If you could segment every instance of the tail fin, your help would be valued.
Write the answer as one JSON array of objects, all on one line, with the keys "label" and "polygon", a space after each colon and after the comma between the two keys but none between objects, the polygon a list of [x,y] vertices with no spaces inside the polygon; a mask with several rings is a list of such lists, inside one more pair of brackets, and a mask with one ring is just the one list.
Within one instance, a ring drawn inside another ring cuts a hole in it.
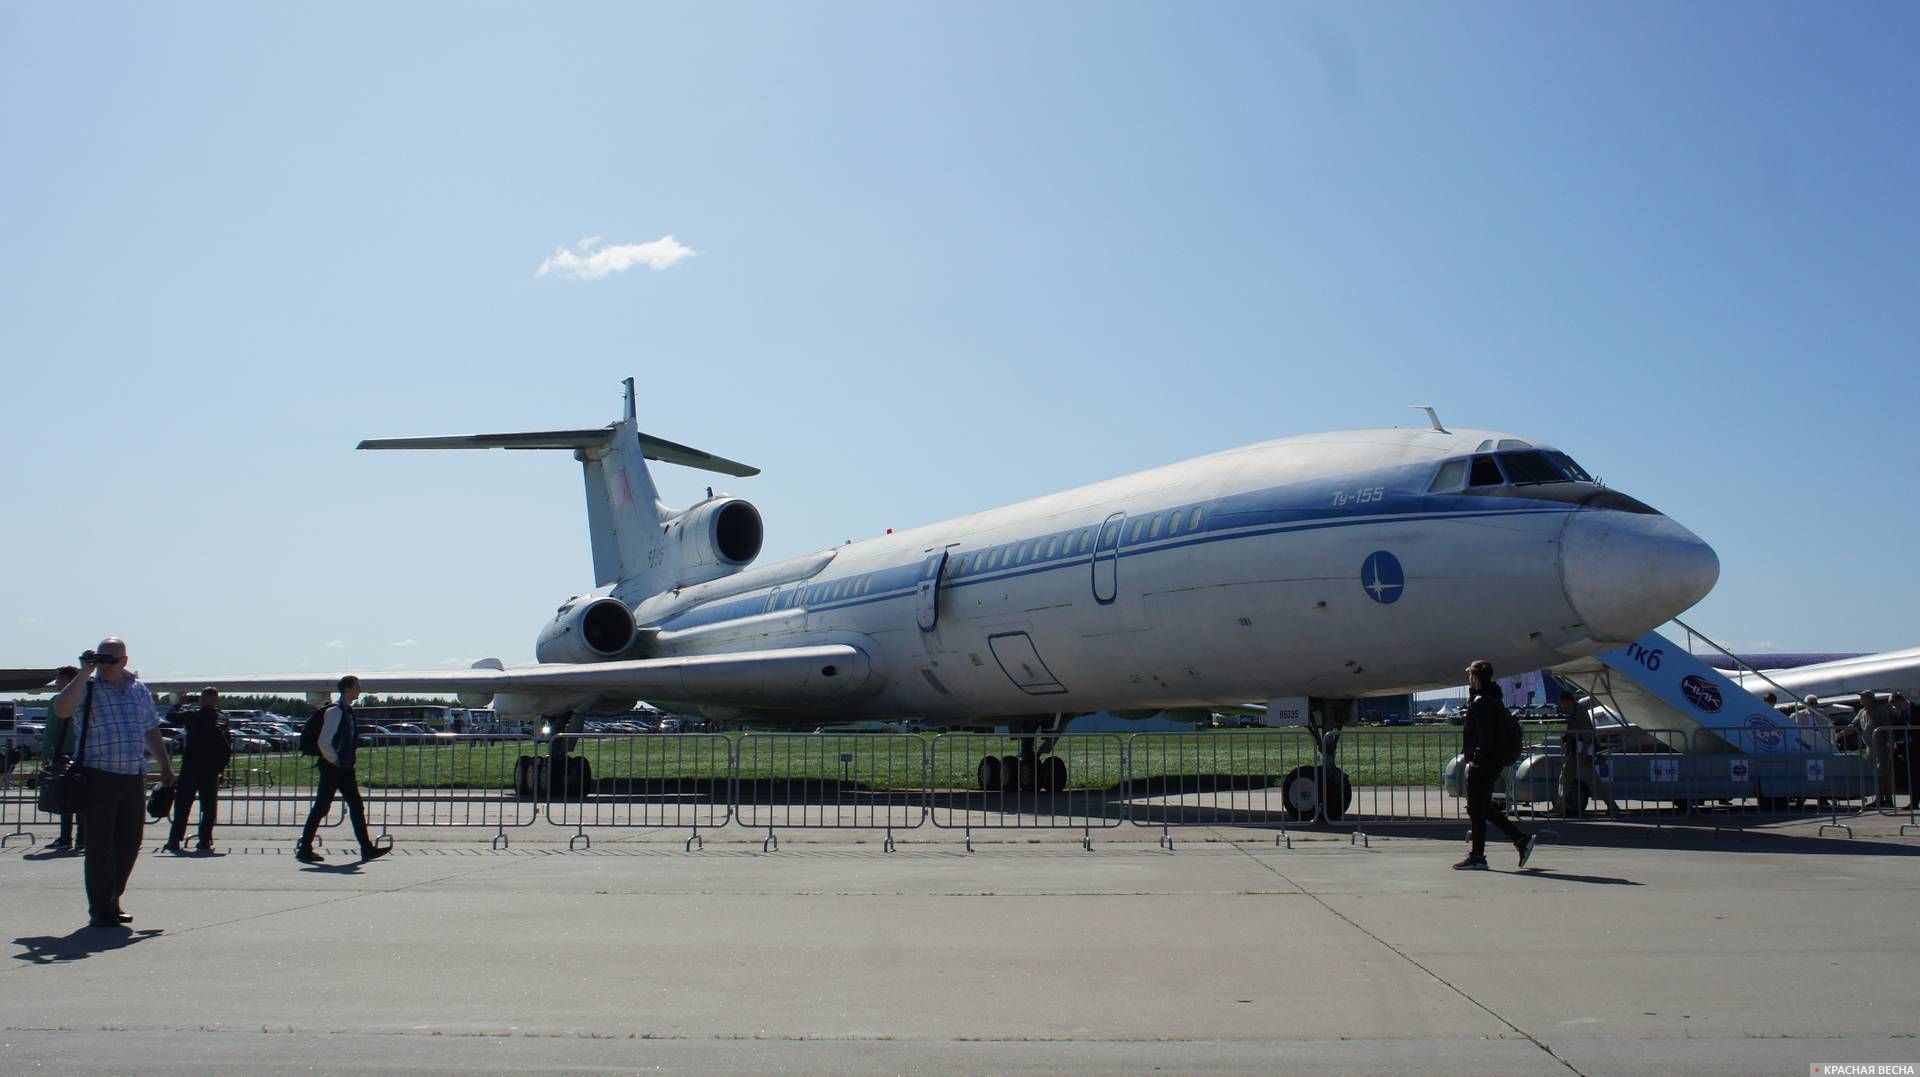
[{"label": "tail fin", "polygon": [[583,469],[596,586],[607,586],[641,575],[660,561],[653,553],[665,541],[661,526],[676,513],[660,502],[646,462],[650,459],[736,476],[756,475],[759,469],[638,431],[634,378],[625,378],[625,408],[622,420],[597,429],[362,440],[357,447],[364,450],[430,450],[453,449],[571,450]]}]

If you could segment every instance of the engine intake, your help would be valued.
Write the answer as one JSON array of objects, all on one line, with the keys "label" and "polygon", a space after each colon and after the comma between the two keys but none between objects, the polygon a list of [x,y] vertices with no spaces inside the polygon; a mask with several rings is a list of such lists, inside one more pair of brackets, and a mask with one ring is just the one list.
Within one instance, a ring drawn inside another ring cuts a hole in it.
[{"label": "engine intake", "polygon": [[760,553],[764,537],[762,516],[752,504],[742,499],[722,497],[703,502],[677,517],[667,525],[669,543],[673,549],[678,566],[676,581],[683,586],[706,582],[731,574],[750,564]]},{"label": "engine intake", "polygon": [[624,655],[635,643],[636,627],[630,610],[617,600],[607,596],[584,601],[576,599],[560,609],[553,620],[541,633],[536,643],[535,656],[539,662],[590,662],[610,660]]}]

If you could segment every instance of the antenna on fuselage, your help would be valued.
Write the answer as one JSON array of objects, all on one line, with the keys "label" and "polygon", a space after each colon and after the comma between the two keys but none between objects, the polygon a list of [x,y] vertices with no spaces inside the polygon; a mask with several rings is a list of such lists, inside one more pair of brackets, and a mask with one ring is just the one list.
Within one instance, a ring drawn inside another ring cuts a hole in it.
[{"label": "antenna on fuselage", "polygon": [[1451,432],[1445,429],[1438,417],[1434,407],[1427,405],[1410,405],[1411,409],[1424,411],[1434,431],[1451,434]]}]

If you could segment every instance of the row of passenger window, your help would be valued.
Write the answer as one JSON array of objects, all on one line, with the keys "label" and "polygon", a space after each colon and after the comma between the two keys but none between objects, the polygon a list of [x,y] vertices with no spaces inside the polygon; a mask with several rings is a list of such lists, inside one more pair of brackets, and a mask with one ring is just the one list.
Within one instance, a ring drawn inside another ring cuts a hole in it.
[{"label": "row of passenger window", "polygon": [[[1063,558],[1087,556],[1095,549],[1095,528],[1089,527],[954,555],[947,562],[944,577],[951,579]],[[1197,532],[1200,528],[1204,508],[1196,505],[1135,518],[1131,521],[1110,521],[1099,530],[1098,549],[1109,549],[1120,543],[1120,530],[1124,522],[1127,530],[1125,545]]]},{"label": "row of passenger window", "polygon": [[875,578],[869,575],[825,584],[815,585],[778,594],[768,608],[770,612],[802,606],[807,607],[871,593]]}]

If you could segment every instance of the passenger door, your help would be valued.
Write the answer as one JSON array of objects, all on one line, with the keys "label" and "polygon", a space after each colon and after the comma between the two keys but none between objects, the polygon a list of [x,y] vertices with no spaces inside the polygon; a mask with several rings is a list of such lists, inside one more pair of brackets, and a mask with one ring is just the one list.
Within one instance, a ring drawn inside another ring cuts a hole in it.
[{"label": "passenger door", "polygon": [[1092,560],[1092,591],[1097,602],[1101,604],[1113,603],[1117,595],[1117,552],[1125,517],[1125,513],[1113,513],[1103,524],[1095,544]]},{"label": "passenger door", "polygon": [[923,632],[931,632],[936,628],[938,621],[938,604],[939,586],[949,554],[949,550],[943,550],[929,555],[923,567],[922,575],[917,585],[918,625]]}]

